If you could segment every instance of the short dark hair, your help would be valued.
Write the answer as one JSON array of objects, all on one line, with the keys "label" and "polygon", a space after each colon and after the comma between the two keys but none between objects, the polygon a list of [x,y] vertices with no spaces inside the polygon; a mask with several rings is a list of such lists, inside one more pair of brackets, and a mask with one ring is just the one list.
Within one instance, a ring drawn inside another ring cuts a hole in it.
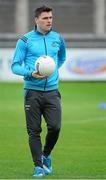
[{"label": "short dark hair", "polygon": [[35,13],[35,17],[39,17],[42,12],[48,12],[52,11],[52,8],[48,7],[44,5],[38,8],[34,11]]}]

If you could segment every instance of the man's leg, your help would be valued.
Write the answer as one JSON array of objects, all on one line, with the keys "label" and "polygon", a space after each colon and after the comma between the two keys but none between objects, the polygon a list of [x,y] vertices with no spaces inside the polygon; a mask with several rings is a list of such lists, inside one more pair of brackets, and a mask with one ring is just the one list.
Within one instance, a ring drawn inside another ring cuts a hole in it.
[{"label": "man's leg", "polygon": [[58,139],[61,126],[61,97],[60,93],[56,90],[57,91],[53,91],[46,93],[45,94],[45,100],[46,98],[45,104],[45,108],[43,112],[43,115],[47,124],[47,129],[48,131],[46,136],[46,140],[43,153],[44,153],[44,157],[45,156],[51,155],[50,154],[56,143]]},{"label": "man's leg", "polygon": [[41,131],[42,131],[41,126],[41,116],[42,112],[41,111],[41,107],[39,103],[39,95],[37,95],[37,92],[32,90],[27,90],[27,92],[25,98],[25,109],[26,119],[27,129],[29,137],[29,144],[32,156],[35,166],[39,166],[42,167],[42,147],[40,135]]}]

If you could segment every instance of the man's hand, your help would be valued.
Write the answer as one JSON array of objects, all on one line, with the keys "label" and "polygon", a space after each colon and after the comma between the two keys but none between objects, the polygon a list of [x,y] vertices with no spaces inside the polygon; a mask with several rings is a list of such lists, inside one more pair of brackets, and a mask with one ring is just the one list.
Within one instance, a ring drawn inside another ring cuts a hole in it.
[{"label": "man's hand", "polygon": [[32,73],[32,77],[33,77],[37,79],[45,79],[49,76],[45,75],[39,75],[39,73],[35,71]]}]

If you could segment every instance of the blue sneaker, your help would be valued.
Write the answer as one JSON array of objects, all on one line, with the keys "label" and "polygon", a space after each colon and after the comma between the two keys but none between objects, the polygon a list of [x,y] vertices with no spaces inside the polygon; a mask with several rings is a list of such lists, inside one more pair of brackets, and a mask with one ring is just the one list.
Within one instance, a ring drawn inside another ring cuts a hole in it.
[{"label": "blue sneaker", "polygon": [[39,166],[37,166],[34,168],[34,172],[33,176],[36,177],[41,177],[45,175],[44,170],[44,169]]},{"label": "blue sneaker", "polygon": [[47,174],[47,175],[52,173],[52,168],[51,161],[51,157],[49,156],[47,157],[43,156],[43,165],[44,173]]}]

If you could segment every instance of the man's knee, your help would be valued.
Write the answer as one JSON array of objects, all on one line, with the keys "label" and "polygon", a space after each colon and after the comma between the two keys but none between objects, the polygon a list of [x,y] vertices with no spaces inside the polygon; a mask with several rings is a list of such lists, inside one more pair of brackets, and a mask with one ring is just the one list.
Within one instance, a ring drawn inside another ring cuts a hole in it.
[{"label": "man's knee", "polygon": [[27,128],[27,130],[29,137],[32,137],[39,136],[42,131],[42,129],[40,128],[36,128],[32,127],[34,128]]},{"label": "man's knee", "polygon": [[58,134],[60,132],[61,126],[59,125],[53,125],[49,127],[48,130],[50,132],[52,132]]}]

